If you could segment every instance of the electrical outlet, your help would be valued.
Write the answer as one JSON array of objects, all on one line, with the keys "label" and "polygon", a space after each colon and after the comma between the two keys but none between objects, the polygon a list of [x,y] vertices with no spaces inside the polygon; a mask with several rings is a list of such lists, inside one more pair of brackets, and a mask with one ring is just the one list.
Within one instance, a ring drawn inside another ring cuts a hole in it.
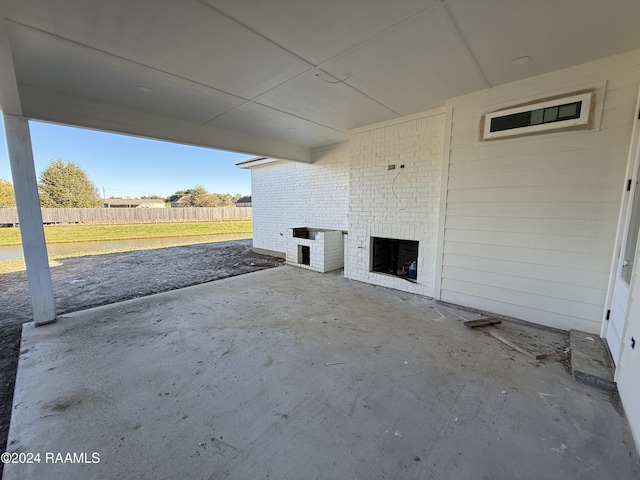
[{"label": "electrical outlet", "polygon": [[389,164],[388,166],[388,170],[394,170],[396,167],[396,165],[394,164]]}]

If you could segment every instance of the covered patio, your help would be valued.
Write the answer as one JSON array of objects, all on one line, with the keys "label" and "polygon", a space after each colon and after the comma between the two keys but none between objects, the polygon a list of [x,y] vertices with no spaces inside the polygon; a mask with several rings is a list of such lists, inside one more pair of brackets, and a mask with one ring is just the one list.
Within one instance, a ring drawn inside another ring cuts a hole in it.
[{"label": "covered patio", "polygon": [[[321,2],[197,0],[135,1],[7,0],[0,5],[0,98],[23,243],[34,323],[25,327],[8,452],[98,454],[100,463],[7,465],[3,478],[484,478],[634,478],[639,470],[640,387],[636,377],[640,363],[640,283],[638,229],[640,218],[640,38],[637,34],[638,1],[515,2],[511,0],[329,0]],[[297,226],[342,232],[345,274],[321,275],[285,267],[64,316],[54,300],[29,128],[34,120],[259,155],[253,163],[254,250],[282,255],[285,233]],[[557,353],[537,363],[460,324],[460,313],[440,309],[431,298],[569,331],[573,329],[606,338],[622,400],[573,381],[562,364],[565,332],[503,323],[516,337]],[[372,268],[374,239],[418,243],[416,283]],[[501,131],[491,120],[515,116],[520,119]],[[584,116],[559,115],[567,106]]]},{"label": "covered patio", "polygon": [[[633,478],[640,466],[632,437],[616,396],[574,381],[563,364],[565,333],[505,321],[500,328],[523,343],[551,353],[547,359],[534,361],[484,334],[464,327],[460,318],[478,318],[472,313],[448,308],[421,296],[345,279],[340,272],[322,274],[285,266],[58,317],[57,323],[38,327],[25,324],[8,450],[41,454],[41,463],[5,465],[4,480],[39,478],[72,480],[92,478],[189,479],[477,478],[496,480],[522,478]],[[47,454],[86,454],[81,464],[45,462]]]}]

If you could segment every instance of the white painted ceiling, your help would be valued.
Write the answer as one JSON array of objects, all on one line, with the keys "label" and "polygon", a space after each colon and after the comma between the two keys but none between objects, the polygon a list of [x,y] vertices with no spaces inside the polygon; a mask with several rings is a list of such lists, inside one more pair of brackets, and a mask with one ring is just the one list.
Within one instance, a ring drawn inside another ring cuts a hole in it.
[{"label": "white painted ceiling", "polygon": [[[2,11],[24,116],[45,120],[250,152],[306,160],[308,149],[345,140],[350,129],[444,105],[445,99],[618,53],[640,48],[638,31],[640,0],[331,0],[5,0]],[[526,55],[533,59],[525,65],[511,66],[508,60]]]}]

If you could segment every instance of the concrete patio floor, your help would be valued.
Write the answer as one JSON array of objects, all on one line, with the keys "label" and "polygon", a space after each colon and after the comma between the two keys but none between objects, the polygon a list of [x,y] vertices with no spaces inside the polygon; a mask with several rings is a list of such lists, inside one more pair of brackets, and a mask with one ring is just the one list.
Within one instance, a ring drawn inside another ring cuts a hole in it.
[{"label": "concrete patio floor", "polygon": [[[280,267],[63,316],[55,324],[34,328],[32,324],[24,325],[8,451],[40,453],[41,463],[5,465],[4,480],[31,479],[393,479],[638,479],[640,460],[616,397],[572,380],[562,363],[551,357],[536,362],[482,333],[465,328],[457,316],[426,298],[344,279],[340,273],[320,274],[290,267]],[[505,322],[499,328],[542,347],[562,350],[564,334]],[[89,462],[99,453],[99,463],[49,463],[45,453],[85,453]]]}]

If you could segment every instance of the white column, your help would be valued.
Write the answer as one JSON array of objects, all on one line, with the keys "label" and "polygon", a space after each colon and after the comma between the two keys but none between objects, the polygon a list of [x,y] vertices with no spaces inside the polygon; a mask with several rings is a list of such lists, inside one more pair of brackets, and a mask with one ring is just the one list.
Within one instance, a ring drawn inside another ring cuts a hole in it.
[{"label": "white column", "polygon": [[54,322],[56,317],[52,285],[38,192],[28,120],[23,117],[3,113],[5,130],[21,233],[22,243],[27,269],[27,276],[34,321],[36,325],[41,325]]}]

